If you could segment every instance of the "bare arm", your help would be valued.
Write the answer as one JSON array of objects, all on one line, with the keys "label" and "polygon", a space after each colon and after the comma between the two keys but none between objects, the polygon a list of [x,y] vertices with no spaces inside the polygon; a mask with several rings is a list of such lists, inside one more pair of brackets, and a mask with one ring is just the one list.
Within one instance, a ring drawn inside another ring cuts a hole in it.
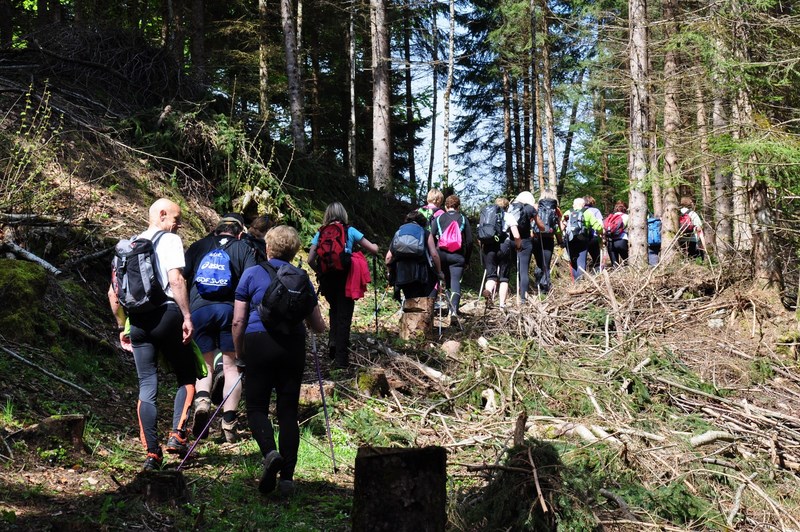
[{"label": "bare arm", "polygon": [[435,244],[433,236],[429,233],[427,242],[428,250],[430,255],[436,271],[437,275],[442,275],[441,260],[438,251]]},{"label": "bare arm", "polygon": [[116,319],[118,329],[120,329],[118,334],[121,347],[127,351],[132,351],[132,346],[129,334],[125,330],[127,319],[124,310],[119,302],[117,295],[114,290],[113,284],[110,284],[108,291],[108,297],[110,308]]},{"label": "bare arm", "polygon": [[366,251],[373,255],[377,255],[379,249],[377,245],[369,241],[366,237],[362,237],[360,241],[358,242],[361,247]]},{"label": "bare arm", "polygon": [[312,269],[317,270],[318,268],[317,259],[317,255],[316,251],[317,249],[317,245],[311,245],[309,250],[307,262]]},{"label": "bare arm", "polygon": [[314,308],[309,316],[305,320],[306,325],[310,328],[312,332],[317,333],[322,333],[326,330],[326,325],[323,319],[319,306],[317,304]]},{"label": "bare arm", "polygon": [[188,290],[181,268],[174,268],[168,271],[169,284],[172,290],[174,299],[181,311],[183,316],[183,343],[188,344],[192,338],[193,332],[193,325],[191,319]]},{"label": "bare arm", "polygon": [[232,320],[232,336],[234,345],[235,355],[238,359],[242,357],[244,345],[244,334],[248,320],[249,308],[249,304],[248,302],[236,300],[234,303],[234,312]]}]

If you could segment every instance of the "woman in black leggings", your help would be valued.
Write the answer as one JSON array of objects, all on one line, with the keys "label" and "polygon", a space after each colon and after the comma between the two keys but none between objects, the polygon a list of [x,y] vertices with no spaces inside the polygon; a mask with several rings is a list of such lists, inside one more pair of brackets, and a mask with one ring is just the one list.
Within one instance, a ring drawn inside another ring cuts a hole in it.
[{"label": "woman in black leggings", "polygon": [[[449,301],[452,315],[457,315],[460,302],[461,292],[460,285],[464,270],[469,263],[473,244],[470,224],[465,215],[459,212],[460,204],[460,198],[455,195],[450,195],[445,200],[445,212],[433,220],[431,233],[434,237],[437,243],[441,266],[445,276],[445,283],[449,290]],[[448,232],[448,227],[454,223],[459,227],[461,242],[460,246],[447,246],[443,238]]]},{"label": "woman in black leggings", "polygon": [[[268,271],[263,266],[254,266],[245,270],[236,289],[232,330],[236,355],[246,363],[244,373],[247,384],[244,395],[249,426],[264,458],[262,475],[259,484],[259,492],[268,493],[274,490],[280,473],[280,493],[288,496],[294,491],[293,475],[297,460],[299,444],[298,407],[300,388],[305,362],[305,326],[301,321],[288,335],[265,328],[257,309],[272,280]],[[276,269],[291,262],[301,245],[297,231],[285,225],[273,228],[265,235],[268,262]],[[304,322],[316,333],[324,332],[325,326],[319,308],[316,304]],[[273,427],[269,417],[270,396],[275,390],[277,418],[280,426],[279,445],[276,446]]]}]

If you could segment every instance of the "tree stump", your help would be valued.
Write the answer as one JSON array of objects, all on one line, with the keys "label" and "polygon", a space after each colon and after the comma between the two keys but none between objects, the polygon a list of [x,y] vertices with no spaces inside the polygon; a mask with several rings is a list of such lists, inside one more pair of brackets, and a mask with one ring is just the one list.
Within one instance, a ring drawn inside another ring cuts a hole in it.
[{"label": "tree stump", "polygon": [[359,391],[369,397],[386,397],[389,393],[390,388],[386,373],[382,368],[370,368],[358,373],[356,384]]},{"label": "tree stump", "polygon": [[360,447],[355,462],[353,517],[353,532],[369,531],[374,532],[388,531],[399,532],[444,531],[446,523],[446,450],[441,447],[431,447],[407,449]]},{"label": "tree stump", "polygon": [[[301,384],[299,403],[302,406],[320,406],[322,403],[322,396],[320,392],[320,387],[318,382]],[[335,387],[334,383],[330,381],[323,381],[323,390],[326,398],[331,398]]]},{"label": "tree stump", "polygon": [[86,448],[83,438],[85,426],[85,416],[80,414],[72,414],[70,415],[58,415],[45,418],[39,423],[23,430],[13,437],[29,441],[33,441],[47,449],[62,446],[73,451],[84,452]]},{"label": "tree stump", "polygon": [[425,337],[432,328],[433,300],[427,297],[421,297],[406,299],[403,306],[403,313],[400,320],[400,329],[399,334],[401,339],[405,340],[409,340],[413,338]]}]

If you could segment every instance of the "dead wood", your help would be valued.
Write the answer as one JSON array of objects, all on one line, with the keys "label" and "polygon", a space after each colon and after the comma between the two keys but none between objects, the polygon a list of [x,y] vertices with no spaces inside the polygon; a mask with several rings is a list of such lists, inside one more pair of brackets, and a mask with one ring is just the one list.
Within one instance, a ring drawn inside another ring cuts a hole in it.
[{"label": "dead wood", "polygon": [[38,264],[56,276],[61,274],[63,272],[48,262],[16,244],[7,240],[3,244],[7,247],[16,255],[21,258]]}]

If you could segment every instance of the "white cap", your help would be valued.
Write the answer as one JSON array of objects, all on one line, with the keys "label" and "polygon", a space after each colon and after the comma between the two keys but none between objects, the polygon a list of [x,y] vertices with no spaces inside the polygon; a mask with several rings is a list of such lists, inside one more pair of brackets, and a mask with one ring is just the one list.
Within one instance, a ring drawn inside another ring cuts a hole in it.
[{"label": "white cap", "polygon": [[524,191],[519,193],[517,197],[515,198],[514,202],[535,206],[535,200],[533,194],[529,191]]},{"label": "white cap", "polygon": [[573,210],[578,210],[582,209],[585,205],[585,200],[582,198],[575,198],[573,201]]}]

